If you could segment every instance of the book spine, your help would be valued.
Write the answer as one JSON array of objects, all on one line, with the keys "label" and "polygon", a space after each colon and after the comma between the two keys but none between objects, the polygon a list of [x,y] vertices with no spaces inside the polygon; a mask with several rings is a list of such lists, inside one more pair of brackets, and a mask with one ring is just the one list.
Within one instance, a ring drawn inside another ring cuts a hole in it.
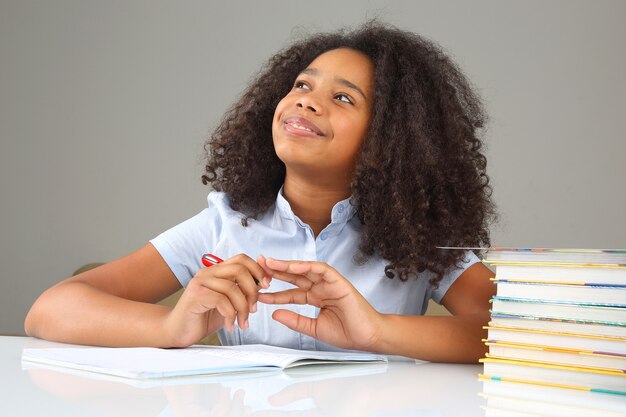
[{"label": "book spine", "polygon": [[[497,290],[492,300],[491,321],[488,327],[488,337],[484,340],[489,352],[483,360],[484,370],[479,380],[504,382],[506,387],[529,386],[567,392],[584,391],[626,399],[626,250],[575,250],[499,248],[487,251],[484,262],[496,268],[493,280]],[[524,397],[520,392],[507,391],[507,395]]]}]

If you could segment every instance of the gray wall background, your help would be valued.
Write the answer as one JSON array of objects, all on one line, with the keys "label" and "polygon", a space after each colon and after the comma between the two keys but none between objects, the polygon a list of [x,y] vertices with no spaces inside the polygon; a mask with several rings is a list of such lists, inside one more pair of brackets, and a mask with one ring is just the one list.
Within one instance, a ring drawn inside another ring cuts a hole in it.
[{"label": "gray wall background", "polygon": [[620,1],[333,1],[319,0],[314,4],[294,1],[232,2],[184,1],[0,1],[0,333],[20,334],[27,308],[42,291],[87,262],[111,260],[132,251],[162,231],[198,212],[205,204],[206,189],[199,180],[202,170],[201,152],[204,139],[264,61],[298,34],[355,25],[373,16],[433,39],[452,55],[482,95],[491,120],[486,139],[489,170],[501,219],[493,228],[493,244],[499,246],[626,247],[626,195],[624,191],[626,143],[626,1]]}]

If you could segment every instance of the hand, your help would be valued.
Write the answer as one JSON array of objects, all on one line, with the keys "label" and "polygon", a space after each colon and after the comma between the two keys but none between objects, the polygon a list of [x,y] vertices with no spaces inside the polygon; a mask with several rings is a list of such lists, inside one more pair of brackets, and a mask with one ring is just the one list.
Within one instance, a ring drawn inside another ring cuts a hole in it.
[{"label": "hand", "polygon": [[318,262],[283,261],[268,259],[260,263],[269,270],[273,278],[293,284],[296,288],[273,293],[263,293],[258,295],[258,301],[268,304],[308,304],[320,308],[318,318],[309,318],[290,311],[281,309],[274,312],[273,318],[291,329],[310,336],[329,344],[342,348],[362,350],[374,350],[382,332],[382,317],[365,299],[348,280],[327,264]]},{"label": "hand", "polygon": [[[184,347],[194,343],[223,326],[230,331],[234,331],[234,324],[236,319],[240,328],[245,329],[249,327],[248,318],[250,312],[255,313],[259,289],[268,287],[270,280],[268,273],[259,264],[246,255],[240,254],[228,259],[222,263],[206,268],[201,269],[192,279],[174,308],[166,319],[166,330],[170,336],[174,346]],[[264,261],[264,257],[259,257],[259,261]],[[259,282],[257,286],[255,279]]]}]

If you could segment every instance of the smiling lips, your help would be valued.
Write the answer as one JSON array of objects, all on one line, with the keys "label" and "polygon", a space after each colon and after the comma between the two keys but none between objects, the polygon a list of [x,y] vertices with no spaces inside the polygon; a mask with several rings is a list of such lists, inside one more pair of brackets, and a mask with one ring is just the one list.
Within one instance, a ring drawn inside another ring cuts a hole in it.
[{"label": "smiling lips", "polygon": [[324,136],[323,132],[314,124],[306,119],[302,117],[298,117],[292,116],[285,119],[284,123],[284,127],[288,132],[303,136],[308,136],[313,137],[320,136]]}]

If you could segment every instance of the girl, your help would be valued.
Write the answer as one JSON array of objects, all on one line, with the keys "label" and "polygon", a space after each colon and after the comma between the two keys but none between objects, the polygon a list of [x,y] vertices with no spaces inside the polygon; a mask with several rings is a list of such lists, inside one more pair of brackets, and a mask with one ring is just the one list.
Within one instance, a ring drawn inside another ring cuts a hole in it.
[{"label": "girl", "polygon": [[[226,116],[206,144],[207,162],[203,182],[213,186],[205,211],[153,239],[148,245],[123,258],[68,279],[47,290],[33,305],[24,324],[29,335],[65,342],[97,345],[181,347],[190,345],[217,330],[222,344],[262,343],[301,349],[352,349],[402,355],[432,361],[474,362],[485,353],[481,340],[494,287],[489,281],[491,273],[472,252],[437,249],[441,246],[481,246],[489,244],[488,224],[494,213],[479,133],[485,119],[479,100],[455,65],[434,45],[416,35],[373,22],[355,31],[316,35],[277,53]],[[423,316],[430,298],[444,305],[453,315],[445,317]],[[184,286],[185,290],[174,308],[153,304]],[[227,260],[209,268],[202,268],[201,255],[210,252]]]}]

